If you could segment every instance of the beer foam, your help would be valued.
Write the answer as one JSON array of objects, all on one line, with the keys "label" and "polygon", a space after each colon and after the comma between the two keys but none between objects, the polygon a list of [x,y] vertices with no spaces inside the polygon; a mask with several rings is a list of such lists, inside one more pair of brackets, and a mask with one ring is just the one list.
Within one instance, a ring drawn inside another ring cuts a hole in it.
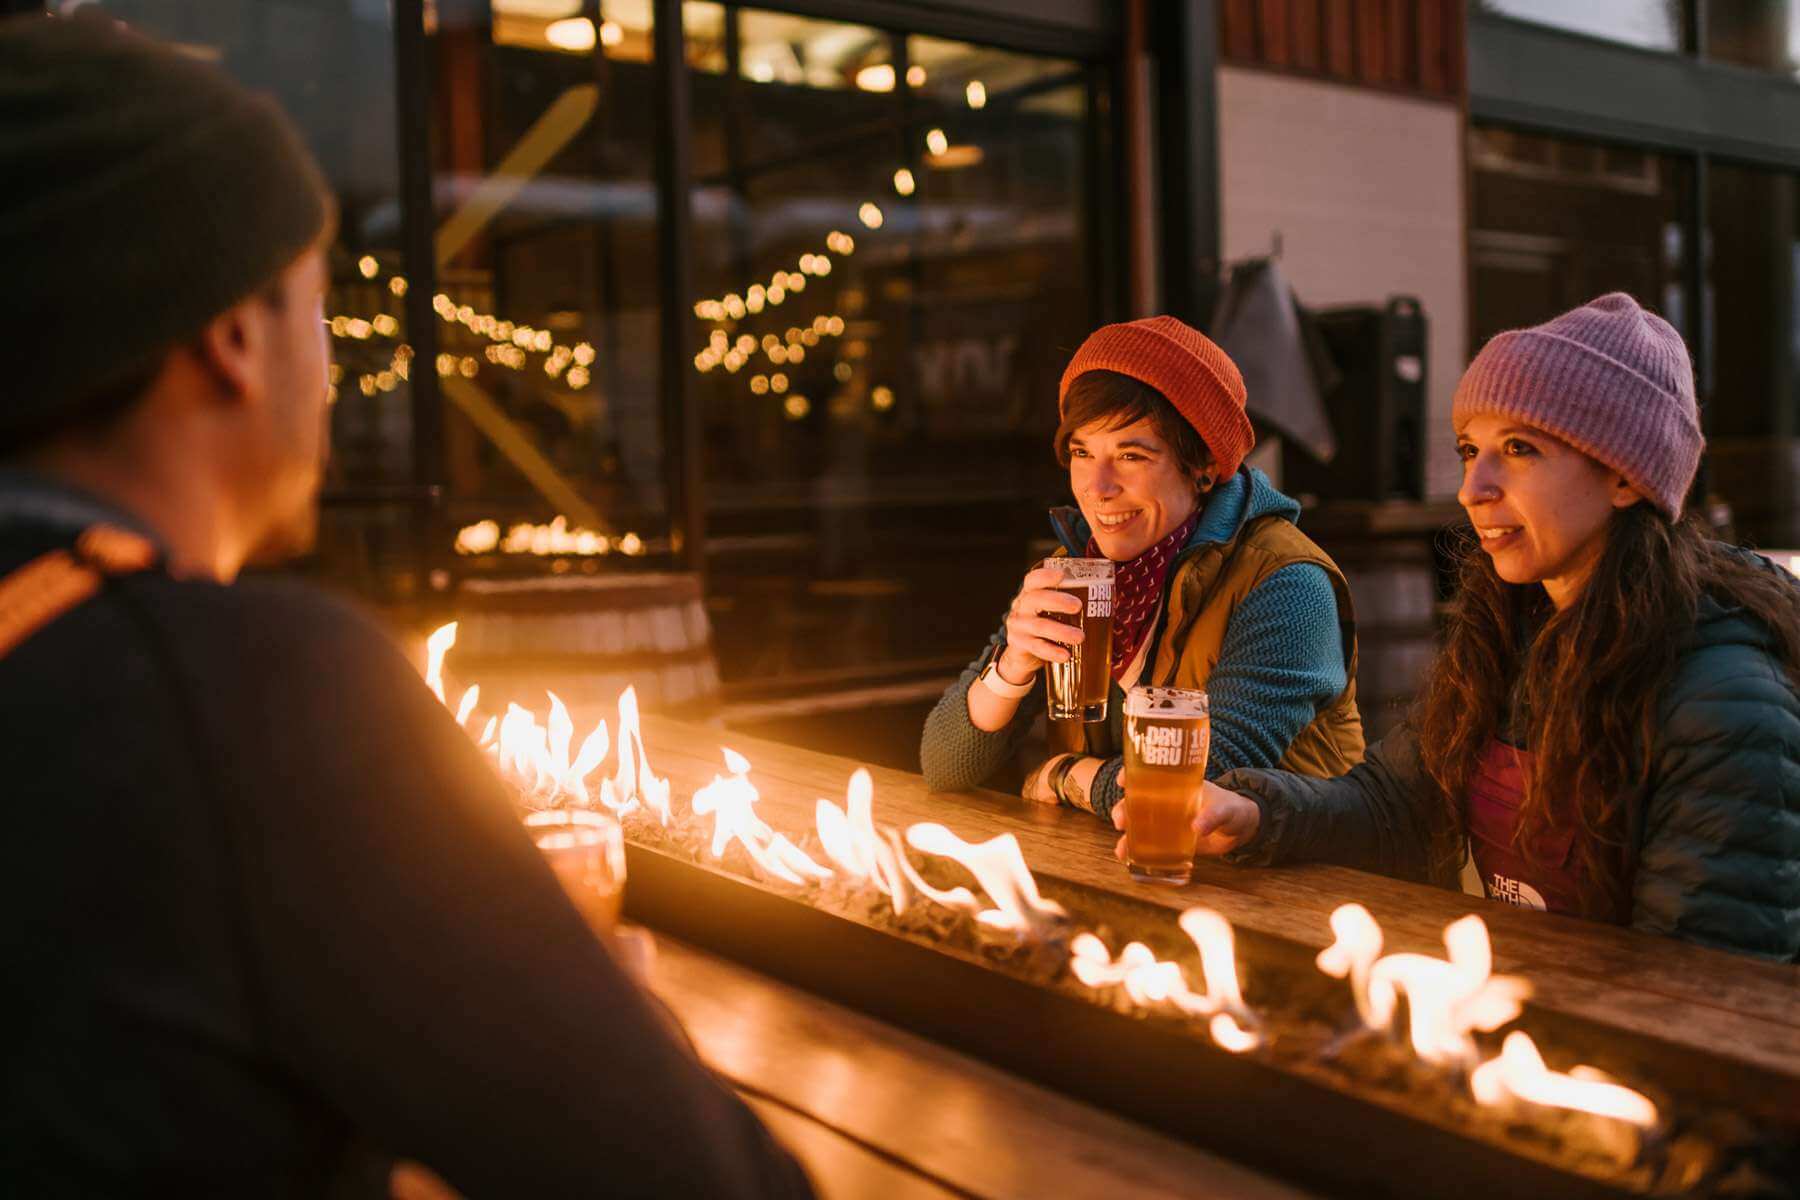
[{"label": "beer foam", "polygon": [[1060,569],[1063,573],[1065,582],[1087,582],[1102,581],[1111,582],[1114,576],[1115,565],[1112,560],[1105,558],[1089,558],[1059,557],[1046,559],[1043,565]]},{"label": "beer foam", "polygon": [[1208,695],[1203,690],[1166,687],[1138,686],[1130,689],[1126,695],[1124,709],[1125,715],[1134,717],[1189,718],[1207,717],[1209,713]]}]

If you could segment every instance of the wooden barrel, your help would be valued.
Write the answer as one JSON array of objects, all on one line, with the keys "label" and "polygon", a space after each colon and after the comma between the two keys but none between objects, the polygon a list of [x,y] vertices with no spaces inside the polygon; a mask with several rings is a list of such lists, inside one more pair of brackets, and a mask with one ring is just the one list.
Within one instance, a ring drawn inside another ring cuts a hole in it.
[{"label": "wooden barrel", "polygon": [[568,575],[526,579],[468,581],[459,590],[454,611],[460,627],[449,670],[458,685],[481,684],[484,711],[515,701],[542,714],[546,690],[555,692],[582,724],[615,716],[618,698],[627,686],[635,686],[641,708],[687,719],[711,720],[719,704],[719,675],[699,579],[689,574]]}]

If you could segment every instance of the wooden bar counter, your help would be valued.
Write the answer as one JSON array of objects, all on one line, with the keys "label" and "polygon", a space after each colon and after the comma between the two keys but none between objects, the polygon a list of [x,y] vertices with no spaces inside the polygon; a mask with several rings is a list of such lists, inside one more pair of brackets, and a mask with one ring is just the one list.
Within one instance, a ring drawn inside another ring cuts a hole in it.
[{"label": "wooden bar counter", "polygon": [[[940,822],[971,842],[1012,832],[1033,872],[1162,907],[1171,918],[1194,904],[1217,909],[1237,928],[1317,949],[1330,945],[1329,912],[1348,900],[1362,903],[1382,925],[1388,950],[1442,955],[1444,926],[1469,912],[1479,912],[1491,931],[1496,971],[1524,975],[1535,985],[1532,1009],[1694,1053],[1694,1061],[1742,1070],[1746,1103],[1800,1110],[1800,966],[1769,963],[1621,928],[1524,910],[1478,898],[1337,867],[1243,869],[1201,860],[1188,887],[1175,888],[1135,883],[1113,855],[1116,833],[1091,815],[991,792],[932,794],[917,775],[873,768],[875,821],[902,828],[924,821]],[[816,799],[841,801],[857,762],[665,718],[646,718],[644,734],[652,768],[669,778],[677,805],[724,771],[719,747],[727,745],[751,760],[760,817],[796,839],[813,830]]]},{"label": "wooden bar counter", "polygon": [[706,1063],[734,1086],[805,1166],[825,1200],[938,1200],[1032,1196],[1067,1198],[1208,1196],[1224,1200],[1297,1200],[1305,1192],[980,1063],[935,1044],[680,943],[660,938],[652,988],[678,1016]]}]

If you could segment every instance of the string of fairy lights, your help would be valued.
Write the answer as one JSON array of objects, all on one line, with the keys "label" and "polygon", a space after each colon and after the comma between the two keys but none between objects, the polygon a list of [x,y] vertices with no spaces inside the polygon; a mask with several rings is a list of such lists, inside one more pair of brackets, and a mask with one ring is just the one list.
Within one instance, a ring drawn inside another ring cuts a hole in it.
[{"label": "string of fairy lights", "polygon": [[[764,357],[768,369],[755,369],[746,380],[751,396],[778,397],[789,420],[802,420],[812,411],[809,397],[795,390],[788,370],[803,365],[824,340],[844,337],[848,324],[838,312],[817,313],[809,322],[759,336],[739,329],[739,323],[778,308],[807,290],[809,280],[829,277],[835,257],[845,259],[857,251],[854,237],[835,229],[826,237],[824,250],[802,254],[791,269],[777,269],[768,280],[694,304],[694,316],[713,325],[693,362],[701,375],[720,368],[733,377]],[[440,376],[473,379],[487,365],[523,373],[537,354],[546,377],[577,393],[590,385],[597,351],[586,340],[564,345],[551,331],[480,310],[441,291],[433,296],[431,307],[440,320],[486,342],[479,354],[441,352],[432,365]],[[647,548],[635,532],[618,538],[583,528],[570,528],[562,516],[547,526],[515,525],[504,531],[491,519],[460,530],[456,549],[465,554],[501,552],[566,555],[641,554]],[[354,343],[397,339],[385,368],[356,373],[354,386],[367,398],[394,391],[411,377],[415,352],[410,344],[399,340],[402,325],[394,314],[383,312],[368,318],[335,314],[325,322],[333,338]],[[980,147],[952,146],[943,128],[933,128],[925,134],[926,163],[951,168],[981,161]],[[867,343],[858,338],[846,344],[830,372],[838,384],[849,384],[856,373],[851,360],[866,357]],[[871,199],[858,205],[857,218],[868,230],[881,230],[886,216],[878,203]],[[913,196],[919,183],[910,167],[900,165],[891,176],[894,192],[902,198]],[[891,387],[876,384],[868,392],[869,405],[877,412],[892,411],[897,400]],[[974,79],[964,89],[969,108],[982,109],[988,100],[984,84]],[[373,283],[381,273],[380,261],[365,254],[356,262],[359,275]],[[386,290],[398,301],[408,294],[409,282],[395,273],[385,279]],[[347,376],[342,363],[331,366],[329,399],[334,403]],[[924,69],[914,64],[906,76],[915,89],[925,82]],[[608,23],[599,33],[609,45],[618,29]],[[894,86],[890,65],[884,88]]]},{"label": "string of fairy lights", "polygon": [[[801,365],[824,338],[842,338],[847,327],[844,317],[835,313],[818,313],[807,326],[789,325],[784,334],[737,332],[737,323],[781,305],[794,294],[804,292],[808,278],[823,278],[832,274],[834,254],[843,259],[855,253],[856,244],[852,236],[837,229],[827,234],[824,251],[800,254],[795,270],[777,269],[768,284],[752,283],[741,291],[699,301],[694,305],[695,316],[713,323],[706,345],[693,356],[695,370],[704,375],[722,367],[727,374],[736,375],[762,354],[771,368]],[[790,391],[791,381],[787,371],[774,370],[751,374],[747,385],[752,396],[776,395],[782,398],[783,413],[791,420],[801,420],[811,412],[811,400],[801,392]],[[852,373],[848,363],[839,361],[832,371],[838,382],[847,382]],[[870,222],[865,211],[875,206],[864,204],[863,222],[871,228],[879,227],[880,219]]]},{"label": "string of fairy lights", "polygon": [[[489,341],[479,359],[469,354],[439,353],[434,364],[439,375],[472,378],[479,373],[482,361],[514,371],[526,371],[531,353],[543,355],[542,369],[550,379],[560,379],[572,392],[587,388],[596,354],[592,345],[584,341],[569,345],[558,342],[550,331],[478,310],[469,304],[457,304],[447,293],[439,293],[433,296],[433,311],[446,323],[460,325],[477,337]],[[334,338],[357,342],[398,337],[400,321],[391,314],[381,313],[369,318],[335,314],[324,322]],[[354,382],[365,397],[390,392],[409,379],[414,349],[403,341],[395,346],[386,369],[359,373]],[[379,261],[372,255],[363,255],[356,266],[361,277],[373,281],[380,273]],[[409,286],[406,277],[397,274],[387,277],[386,288],[396,299],[406,296]],[[346,375],[341,366],[333,365],[331,398],[334,402]]]},{"label": "string of fairy lights", "polygon": [[[845,259],[856,252],[855,238],[835,229],[825,238],[825,250],[801,254],[792,269],[778,268],[767,280],[694,304],[694,316],[713,325],[706,344],[693,356],[695,370],[704,375],[722,367],[728,376],[740,373],[761,353],[772,368],[802,364],[822,339],[843,337],[847,324],[837,313],[820,314],[807,326],[789,326],[784,335],[738,332],[739,323],[779,307],[807,290],[808,281],[831,275],[834,255]],[[544,374],[576,393],[590,386],[596,351],[589,342],[560,343],[551,331],[480,310],[441,291],[433,296],[432,309],[444,323],[458,325],[486,343],[480,355],[439,352],[433,365],[441,377],[476,378],[484,363],[516,372],[528,371],[532,354],[541,355]],[[409,343],[397,343],[384,369],[357,373],[354,386],[366,397],[392,392],[410,378],[414,353]],[[355,342],[399,337],[400,321],[390,313],[380,313],[370,318],[337,314],[325,321],[333,338]],[[781,395],[786,416],[800,420],[811,410],[808,397],[790,390],[790,377],[785,371],[773,370],[749,375],[749,391],[753,396]],[[927,161],[947,159],[954,148],[943,128],[931,128],[924,137]],[[859,205],[856,216],[867,229],[879,230],[886,221],[881,206],[871,199]],[[893,188],[901,197],[912,196],[918,184],[912,170],[903,166],[893,172]],[[893,390],[879,385],[870,391],[871,406],[881,412],[893,408]],[[373,282],[381,273],[378,259],[364,254],[356,264],[360,276]],[[386,279],[387,290],[397,299],[407,295],[408,279],[396,273]],[[972,81],[966,98],[971,108],[983,108],[987,97],[979,81]],[[347,375],[341,365],[333,365],[329,398],[334,403]],[[855,369],[840,359],[832,373],[839,383],[848,383]]]},{"label": "string of fairy lights", "polygon": [[[722,367],[728,376],[740,373],[760,354],[771,368],[748,376],[750,395],[783,397],[783,410],[790,419],[802,419],[810,410],[810,399],[791,389],[790,375],[780,368],[801,365],[824,338],[841,338],[848,327],[842,314],[821,312],[807,325],[790,325],[783,334],[738,332],[739,323],[779,307],[807,290],[808,280],[830,276],[834,257],[846,258],[856,252],[855,238],[839,229],[827,234],[824,250],[801,254],[794,264],[737,291],[695,302],[694,316],[713,324],[706,344],[693,357],[695,369],[703,375]],[[549,330],[487,312],[440,292],[433,296],[432,310],[445,324],[458,325],[486,343],[479,354],[440,352],[432,365],[441,377],[476,378],[485,364],[517,372],[528,371],[532,354],[542,356],[541,370],[573,392],[590,385],[597,351],[586,341],[564,344]],[[357,343],[400,337],[400,320],[385,311],[368,318],[343,314],[330,316],[325,322],[333,338]],[[403,340],[396,344],[385,368],[356,373],[354,386],[366,397],[392,392],[412,376],[414,349]],[[869,230],[880,229],[886,219],[881,207],[871,199],[858,206],[858,219]],[[935,157],[949,150],[948,138],[940,128],[926,134],[926,150]],[[380,274],[380,261],[372,255],[363,255],[356,264],[359,275],[373,283]],[[896,192],[910,196],[917,185],[909,168],[899,168],[893,177]],[[893,390],[879,386],[870,391],[871,404],[878,412],[893,408]],[[388,275],[385,288],[397,299],[405,297],[410,285],[402,274]],[[342,364],[332,365],[329,400],[335,402],[347,376]],[[848,382],[855,369],[841,359],[832,369],[838,383]]]}]

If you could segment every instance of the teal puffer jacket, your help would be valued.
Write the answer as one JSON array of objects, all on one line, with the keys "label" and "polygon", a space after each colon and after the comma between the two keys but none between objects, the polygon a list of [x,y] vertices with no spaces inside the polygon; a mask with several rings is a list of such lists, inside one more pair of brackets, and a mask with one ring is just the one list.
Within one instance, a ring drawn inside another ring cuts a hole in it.
[{"label": "teal puffer jacket", "polygon": [[[1768,630],[1742,610],[1704,598],[1694,636],[1680,659],[1665,702],[1649,788],[1635,812],[1636,855],[1630,924],[1645,931],[1781,961],[1800,961],[1800,696],[1782,668]],[[1426,806],[1430,801],[1412,731],[1404,726],[1371,749],[1363,763],[1337,779],[1317,780],[1269,770],[1238,770],[1216,781],[1257,801],[1263,817],[1256,837],[1228,857],[1253,866],[1305,861],[1327,862],[1425,882],[1428,874]]]}]

